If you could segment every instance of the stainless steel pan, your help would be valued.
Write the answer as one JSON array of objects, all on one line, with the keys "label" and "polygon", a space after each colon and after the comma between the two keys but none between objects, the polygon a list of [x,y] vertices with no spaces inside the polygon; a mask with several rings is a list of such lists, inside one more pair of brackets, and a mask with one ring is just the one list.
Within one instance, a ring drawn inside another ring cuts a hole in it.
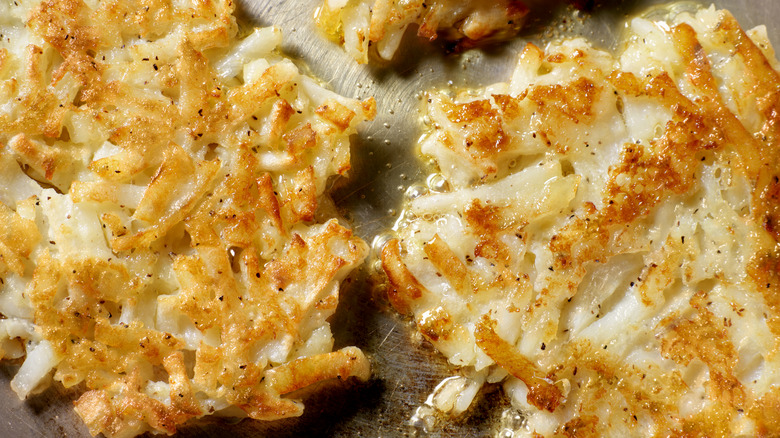
[{"label": "stainless steel pan", "polygon": [[[623,31],[626,18],[663,2],[656,0],[604,0],[591,14],[576,14],[561,1],[534,0],[538,8],[555,11],[532,15],[529,26],[518,38],[506,44],[455,55],[443,55],[441,46],[423,44],[409,33],[396,60],[384,64],[358,65],[314,27],[312,15],[321,0],[240,0],[239,16],[247,25],[278,25],[284,30],[284,51],[307,65],[311,72],[342,94],[355,97],[376,96],[379,110],[376,119],[363,127],[354,142],[351,180],[336,190],[334,198],[353,223],[357,234],[370,242],[393,224],[406,190],[422,181],[430,169],[415,156],[415,143],[422,131],[419,92],[433,88],[476,87],[507,79],[518,52],[528,40],[541,44],[550,39],[582,34],[604,48],[613,48]],[[344,290],[340,307],[332,322],[336,331],[337,347],[356,344],[371,356],[374,378],[366,384],[330,384],[307,396],[305,414],[300,418],[267,423],[246,420],[237,423],[214,419],[180,430],[180,437],[335,436],[402,436],[416,433],[407,423],[414,410],[447,373],[446,363],[427,344],[414,335],[409,323],[396,316],[381,299],[381,290],[372,286],[370,262]],[[12,364],[0,365],[0,437],[89,437],[88,431],[71,408],[78,393],[55,387],[22,403],[8,387],[16,367]],[[507,403],[500,391],[486,388],[469,411],[458,419],[445,419],[431,436],[494,436]],[[730,9],[745,29],[765,23],[775,47],[780,46],[780,0],[713,0],[715,6]]]}]

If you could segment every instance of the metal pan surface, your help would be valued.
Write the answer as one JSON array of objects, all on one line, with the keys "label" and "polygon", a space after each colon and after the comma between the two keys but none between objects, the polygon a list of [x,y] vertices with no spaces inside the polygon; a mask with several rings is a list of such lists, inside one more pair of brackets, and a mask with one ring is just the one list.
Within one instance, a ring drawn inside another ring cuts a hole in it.
[{"label": "metal pan surface", "polygon": [[[537,13],[531,16],[528,28],[510,42],[447,56],[441,46],[425,44],[408,32],[397,57],[391,62],[359,65],[315,28],[312,16],[322,0],[238,0],[238,17],[246,26],[280,26],[284,35],[283,50],[339,93],[352,97],[376,97],[379,112],[373,122],[364,125],[353,142],[353,167],[349,180],[335,191],[333,197],[360,237],[370,242],[391,227],[407,189],[422,182],[431,169],[415,155],[415,144],[422,132],[420,92],[434,88],[478,87],[507,79],[521,48],[529,41],[542,45],[553,38],[584,36],[602,48],[614,49],[624,29],[624,20],[665,2],[658,0],[605,0],[589,13],[576,12],[560,0],[533,0]],[[409,418],[441,379],[449,375],[445,361],[381,300],[381,291],[371,282],[371,260],[343,290],[340,308],[332,321],[337,346],[355,345],[363,349],[372,360],[374,378],[365,384],[328,384],[311,392],[305,400],[306,410],[302,417],[270,423],[213,419],[181,429],[179,437],[336,436],[396,437],[417,434],[407,423]],[[56,386],[25,401],[19,401],[8,385],[18,367],[7,363],[0,366],[0,437],[81,437],[90,435],[71,407],[78,394]],[[502,412],[509,406],[500,391],[486,388],[469,411],[460,418],[441,421],[431,436],[495,436]],[[780,0],[712,0],[716,7],[729,9],[745,29],[764,23],[775,47],[780,47]],[[692,2],[683,2],[674,7],[687,7]]]}]

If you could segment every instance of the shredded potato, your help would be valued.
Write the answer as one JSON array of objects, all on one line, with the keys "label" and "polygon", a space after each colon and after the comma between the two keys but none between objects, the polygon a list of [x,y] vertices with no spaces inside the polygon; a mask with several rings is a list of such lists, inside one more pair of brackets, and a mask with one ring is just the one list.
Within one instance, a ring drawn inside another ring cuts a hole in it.
[{"label": "shredded potato", "polygon": [[327,192],[329,178],[345,174],[350,169],[349,138],[359,123],[375,115],[375,102],[346,99],[320,86],[277,51],[282,32],[275,28],[257,29],[238,39],[232,1],[22,0],[0,4],[0,315],[0,357],[24,360],[11,386],[22,399],[56,381],[67,387],[83,384],[86,390],[74,406],[92,433],[121,438],[151,432],[172,434],[181,423],[220,411],[268,421],[302,414],[303,404],[285,395],[327,378],[369,378],[369,364],[360,349],[350,347],[334,352],[328,318],[337,307],[340,281],[367,256],[367,245],[336,220]]},{"label": "shredded potato", "polygon": [[504,39],[514,36],[522,27],[528,9],[523,1],[515,0],[401,0],[325,0],[316,13],[317,24],[334,39],[342,43],[347,53],[360,63],[367,63],[370,47],[374,46],[379,57],[386,60],[392,59],[402,41],[403,35],[410,26],[417,25],[417,35],[432,41],[441,37],[456,44],[456,48],[470,47],[479,42]]},{"label": "shredded potato", "polygon": [[431,92],[427,110],[433,127],[420,144],[422,153],[434,158],[446,183],[411,200],[380,255],[388,280],[388,299],[398,311],[412,316],[419,331],[458,369],[459,375],[441,383],[413,419],[425,425],[436,410],[456,414],[465,411],[483,384],[501,382],[514,408],[522,414],[525,425],[514,433],[538,436],[775,436],[780,434],[777,410],[780,393],[780,198],[780,73],[763,27],[745,33],[728,12],[709,8],[656,23],[639,17],[630,22],[631,35],[618,58],[597,50],[580,38],[551,44],[543,51],[530,43],[522,53],[510,81],[453,97]]}]

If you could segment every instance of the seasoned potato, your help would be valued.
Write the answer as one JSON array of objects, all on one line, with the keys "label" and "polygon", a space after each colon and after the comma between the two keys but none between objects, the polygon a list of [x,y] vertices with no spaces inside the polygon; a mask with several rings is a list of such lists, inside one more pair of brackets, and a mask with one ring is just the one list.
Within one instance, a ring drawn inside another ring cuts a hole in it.
[{"label": "seasoned potato", "polygon": [[369,364],[361,351],[351,346],[335,352],[328,318],[337,307],[340,281],[367,256],[367,245],[337,220],[326,190],[330,178],[346,174],[350,167],[349,135],[376,111],[373,99],[361,102],[329,92],[278,52],[282,32],[275,28],[254,29],[239,38],[231,1],[31,0],[0,4],[0,180],[0,355],[6,359],[25,358],[11,385],[22,399],[56,381],[67,387],[83,384],[86,390],[74,406],[92,433],[126,438],[147,431],[170,434],[183,422],[217,412],[266,420],[301,415],[303,404],[285,395],[327,378],[369,377]]},{"label": "seasoned potato", "polygon": [[578,39],[549,44],[544,50],[529,44],[521,54],[511,80],[455,96],[430,92],[427,109],[431,128],[420,144],[421,153],[436,160],[443,184],[411,200],[395,228],[395,237],[381,249],[390,302],[398,311],[412,316],[420,332],[458,369],[458,375],[443,381],[416,415],[421,418],[438,410],[456,415],[467,409],[483,384],[501,382],[514,407],[525,416],[525,432],[549,436],[684,436],[692,431],[708,436],[770,436],[780,433],[776,412],[779,398],[780,292],[780,201],[780,74],[763,27],[745,33],[728,12],[710,8],[662,22],[634,19],[622,53],[617,58]]}]

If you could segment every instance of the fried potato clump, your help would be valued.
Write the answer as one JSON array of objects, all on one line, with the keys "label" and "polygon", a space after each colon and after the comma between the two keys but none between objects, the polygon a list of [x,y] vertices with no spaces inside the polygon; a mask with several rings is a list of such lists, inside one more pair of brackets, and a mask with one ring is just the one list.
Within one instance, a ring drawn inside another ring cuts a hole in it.
[{"label": "fried potato clump", "polygon": [[419,331],[458,369],[458,375],[443,381],[415,415],[421,420],[437,411],[459,414],[467,409],[483,384],[501,382],[513,406],[525,419],[520,434],[551,436],[771,436],[780,435],[780,349],[780,73],[764,27],[744,32],[730,13],[712,8],[655,22],[637,17],[630,22],[631,34],[618,58],[596,49],[580,38],[551,44],[544,51],[530,44],[523,51],[510,81],[453,97],[431,92],[428,110],[432,128],[420,144],[422,154],[435,158],[444,182],[410,201],[392,239],[382,249],[382,262],[388,280],[388,299],[398,311],[412,316]]},{"label": "fried potato clump", "polygon": [[368,378],[370,366],[360,349],[349,347],[335,352],[328,318],[336,310],[340,283],[367,255],[367,245],[336,220],[327,192],[330,178],[346,174],[350,167],[349,137],[359,123],[375,115],[375,102],[346,99],[322,87],[278,52],[282,32],[276,28],[253,29],[239,39],[231,1],[23,0],[0,3],[0,340],[0,358],[24,360],[11,385],[22,399],[49,385],[52,379],[67,387],[83,384],[86,390],[74,406],[92,433],[121,438],[151,432],[172,434],[183,422],[217,412],[268,421],[302,414],[302,403],[285,395],[327,378]]},{"label": "fried potato clump", "polygon": [[388,0],[325,0],[315,15],[318,26],[343,45],[347,53],[360,63],[367,64],[370,46],[375,46],[380,59],[391,60],[396,52],[407,29],[413,25],[417,25],[417,36],[433,41],[440,37],[461,49],[471,47],[480,42],[504,39],[514,36],[521,28],[529,11],[524,2],[517,0],[417,0],[408,1]]}]

